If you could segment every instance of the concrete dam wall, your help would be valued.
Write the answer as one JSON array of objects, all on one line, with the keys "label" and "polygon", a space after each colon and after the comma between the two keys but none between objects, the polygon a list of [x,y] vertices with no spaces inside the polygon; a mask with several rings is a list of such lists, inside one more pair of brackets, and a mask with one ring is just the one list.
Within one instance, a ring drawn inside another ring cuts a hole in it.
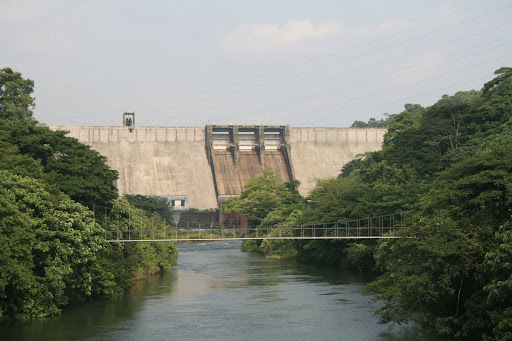
[{"label": "concrete dam wall", "polygon": [[269,168],[280,182],[295,180],[301,181],[300,192],[305,195],[315,187],[315,180],[337,176],[344,164],[363,152],[380,150],[386,129],[368,128],[297,128],[285,126],[222,126],[210,125],[205,127],[137,127],[91,126],[51,126],[50,129],[69,131],[68,136],[73,137],[107,157],[109,165],[119,172],[118,189],[120,194],[134,194],[166,196],[175,208],[195,208],[202,209],[215,208],[229,196],[239,195],[247,180],[262,174],[265,168]]}]

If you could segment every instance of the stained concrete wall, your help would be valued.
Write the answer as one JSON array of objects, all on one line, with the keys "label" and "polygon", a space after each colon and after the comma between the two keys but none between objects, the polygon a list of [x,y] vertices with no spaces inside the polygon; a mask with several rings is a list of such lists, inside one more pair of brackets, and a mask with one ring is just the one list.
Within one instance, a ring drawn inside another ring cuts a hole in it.
[{"label": "stained concrete wall", "polygon": [[[234,164],[232,153],[228,151],[218,151],[216,150],[212,152],[213,164],[218,195],[240,195],[244,185],[252,178],[257,177],[262,175],[265,168],[260,163],[258,155],[255,151],[243,151],[239,152],[239,165],[237,168]],[[286,162],[283,154],[278,151],[265,151],[265,166],[275,174],[278,181],[282,183],[287,182],[291,180],[288,174]]]},{"label": "stained concrete wall", "polygon": [[[68,136],[75,137],[81,142],[90,146],[108,158],[108,164],[120,174],[117,185],[120,194],[134,194],[167,196],[172,195],[187,195],[189,207],[205,209],[218,207],[213,177],[206,153],[205,127],[137,127],[130,133],[127,127],[103,127],[51,126],[51,130],[65,130],[70,132]],[[337,176],[345,163],[353,159],[357,154],[380,149],[386,129],[364,128],[296,128],[290,127],[287,142],[288,153],[294,179],[301,181],[300,192],[305,195],[314,188],[315,180]]]},{"label": "stained concrete wall", "polygon": [[206,157],[204,128],[198,127],[135,127],[130,134],[128,127],[60,126],[51,126],[51,130],[65,130],[71,132],[67,135],[76,138],[81,142],[90,146],[108,159],[108,164],[119,172],[119,179],[117,185],[120,194],[164,195],[187,195],[189,206],[200,209],[217,208],[217,200],[213,183],[212,173]]},{"label": "stained concrete wall", "polygon": [[299,189],[301,194],[305,195],[311,191],[315,186],[315,179],[323,179],[337,176],[340,172],[344,164],[352,160],[359,154],[371,151],[376,151],[381,149],[384,135],[388,129],[376,128],[297,128],[290,127],[288,141],[289,151],[294,177],[302,183]]}]

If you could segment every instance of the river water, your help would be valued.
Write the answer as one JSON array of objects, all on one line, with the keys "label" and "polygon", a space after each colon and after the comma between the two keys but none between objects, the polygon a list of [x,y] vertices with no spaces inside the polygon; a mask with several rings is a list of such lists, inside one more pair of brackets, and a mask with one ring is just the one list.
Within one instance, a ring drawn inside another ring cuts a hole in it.
[{"label": "river water", "polygon": [[171,270],[148,280],[137,283],[126,297],[118,300],[87,303],[66,309],[61,316],[7,328],[0,328],[0,340],[120,340],[320,340],[345,340],[428,341],[449,339],[432,336],[416,336],[407,328],[388,330],[387,326],[379,325],[374,313],[380,304],[369,297],[361,296],[360,291],[369,279],[359,274],[330,268],[299,264],[294,261],[266,259],[259,255],[244,253],[239,250],[240,242],[230,242],[192,243],[179,245],[179,264]]}]

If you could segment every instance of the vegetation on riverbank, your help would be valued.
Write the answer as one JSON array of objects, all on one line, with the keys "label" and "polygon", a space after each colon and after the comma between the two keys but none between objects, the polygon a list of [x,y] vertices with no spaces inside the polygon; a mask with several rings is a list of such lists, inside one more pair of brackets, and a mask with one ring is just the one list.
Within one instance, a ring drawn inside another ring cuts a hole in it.
[{"label": "vegetation on riverbank", "polygon": [[244,245],[245,250],[257,250],[268,255],[283,255],[336,265],[349,264],[363,271],[375,271],[381,274],[365,291],[376,295],[386,303],[379,311],[382,321],[390,324],[414,322],[419,330],[454,336],[471,335],[481,336],[486,340],[512,340],[512,334],[512,127],[512,68],[501,68],[494,79],[484,85],[481,91],[458,92],[452,96],[446,95],[428,109],[417,105],[406,105],[406,111],[393,116],[381,151],[368,153],[345,165],[337,178],[319,180],[307,202],[292,190],[276,183],[270,173],[250,182],[240,197],[230,199],[222,210],[246,214],[254,224],[283,226],[293,224],[328,222],[374,216],[408,210],[410,231],[417,237],[366,243],[338,241],[274,241],[254,242]]},{"label": "vegetation on riverbank", "polygon": [[167,203],[165,198],[161,197],[150,196],[140,195],[124,195],[123,197],[134,207],[142,210],[146,215],[150,216],[156,213],[167,222],[170,223],[173,221],[173,213],[171,209]]},{"label": "vegetation on riverbank", "polygon": [[[130,286],[132,280],[171,266],[176,260],[177,251],[173,243],[110,244],[105,242],[105,228],[114,230],[141,229],[158,221],[158,217],[146,217],[130,205],[125,199],[119,198],[114,183],[118,174],[106,165],[105,158],[76,140],[65,136],[65,132],[55,132],[41,126],[31,117],[34,100],[31,96],[34,83],[8,68],[0,69],[0,324],[7,324],[19,321],[27,321],[59,313],[63,307],[88,300],[121,297]],[[104,210],[117,212],[117,219],[107,226],[101,225]]]}]

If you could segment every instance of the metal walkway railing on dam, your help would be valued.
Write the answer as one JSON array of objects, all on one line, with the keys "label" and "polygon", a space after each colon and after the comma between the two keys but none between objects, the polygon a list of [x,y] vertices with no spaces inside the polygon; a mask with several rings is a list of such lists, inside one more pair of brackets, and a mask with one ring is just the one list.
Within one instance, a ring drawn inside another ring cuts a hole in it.
[{"label": "metal walkway railing on dam", "polygon": [[169,228],[161,229],[141,230],[137,229],[120,231],[106,231],[105,236],[106,241],[111,243],[118,242],[168,241],[175,242],[239,240],[261,239],[268,240],[277,240],[348,239],[372,239],[395,238],[404,237],[398,232],[405,229],[405,216],[402,212],[386,215],[361,219],[348,220],[339,222],[276,227],[237,227],[233,228],[217,227],[202,228],[198,227],[183,229]]}]

